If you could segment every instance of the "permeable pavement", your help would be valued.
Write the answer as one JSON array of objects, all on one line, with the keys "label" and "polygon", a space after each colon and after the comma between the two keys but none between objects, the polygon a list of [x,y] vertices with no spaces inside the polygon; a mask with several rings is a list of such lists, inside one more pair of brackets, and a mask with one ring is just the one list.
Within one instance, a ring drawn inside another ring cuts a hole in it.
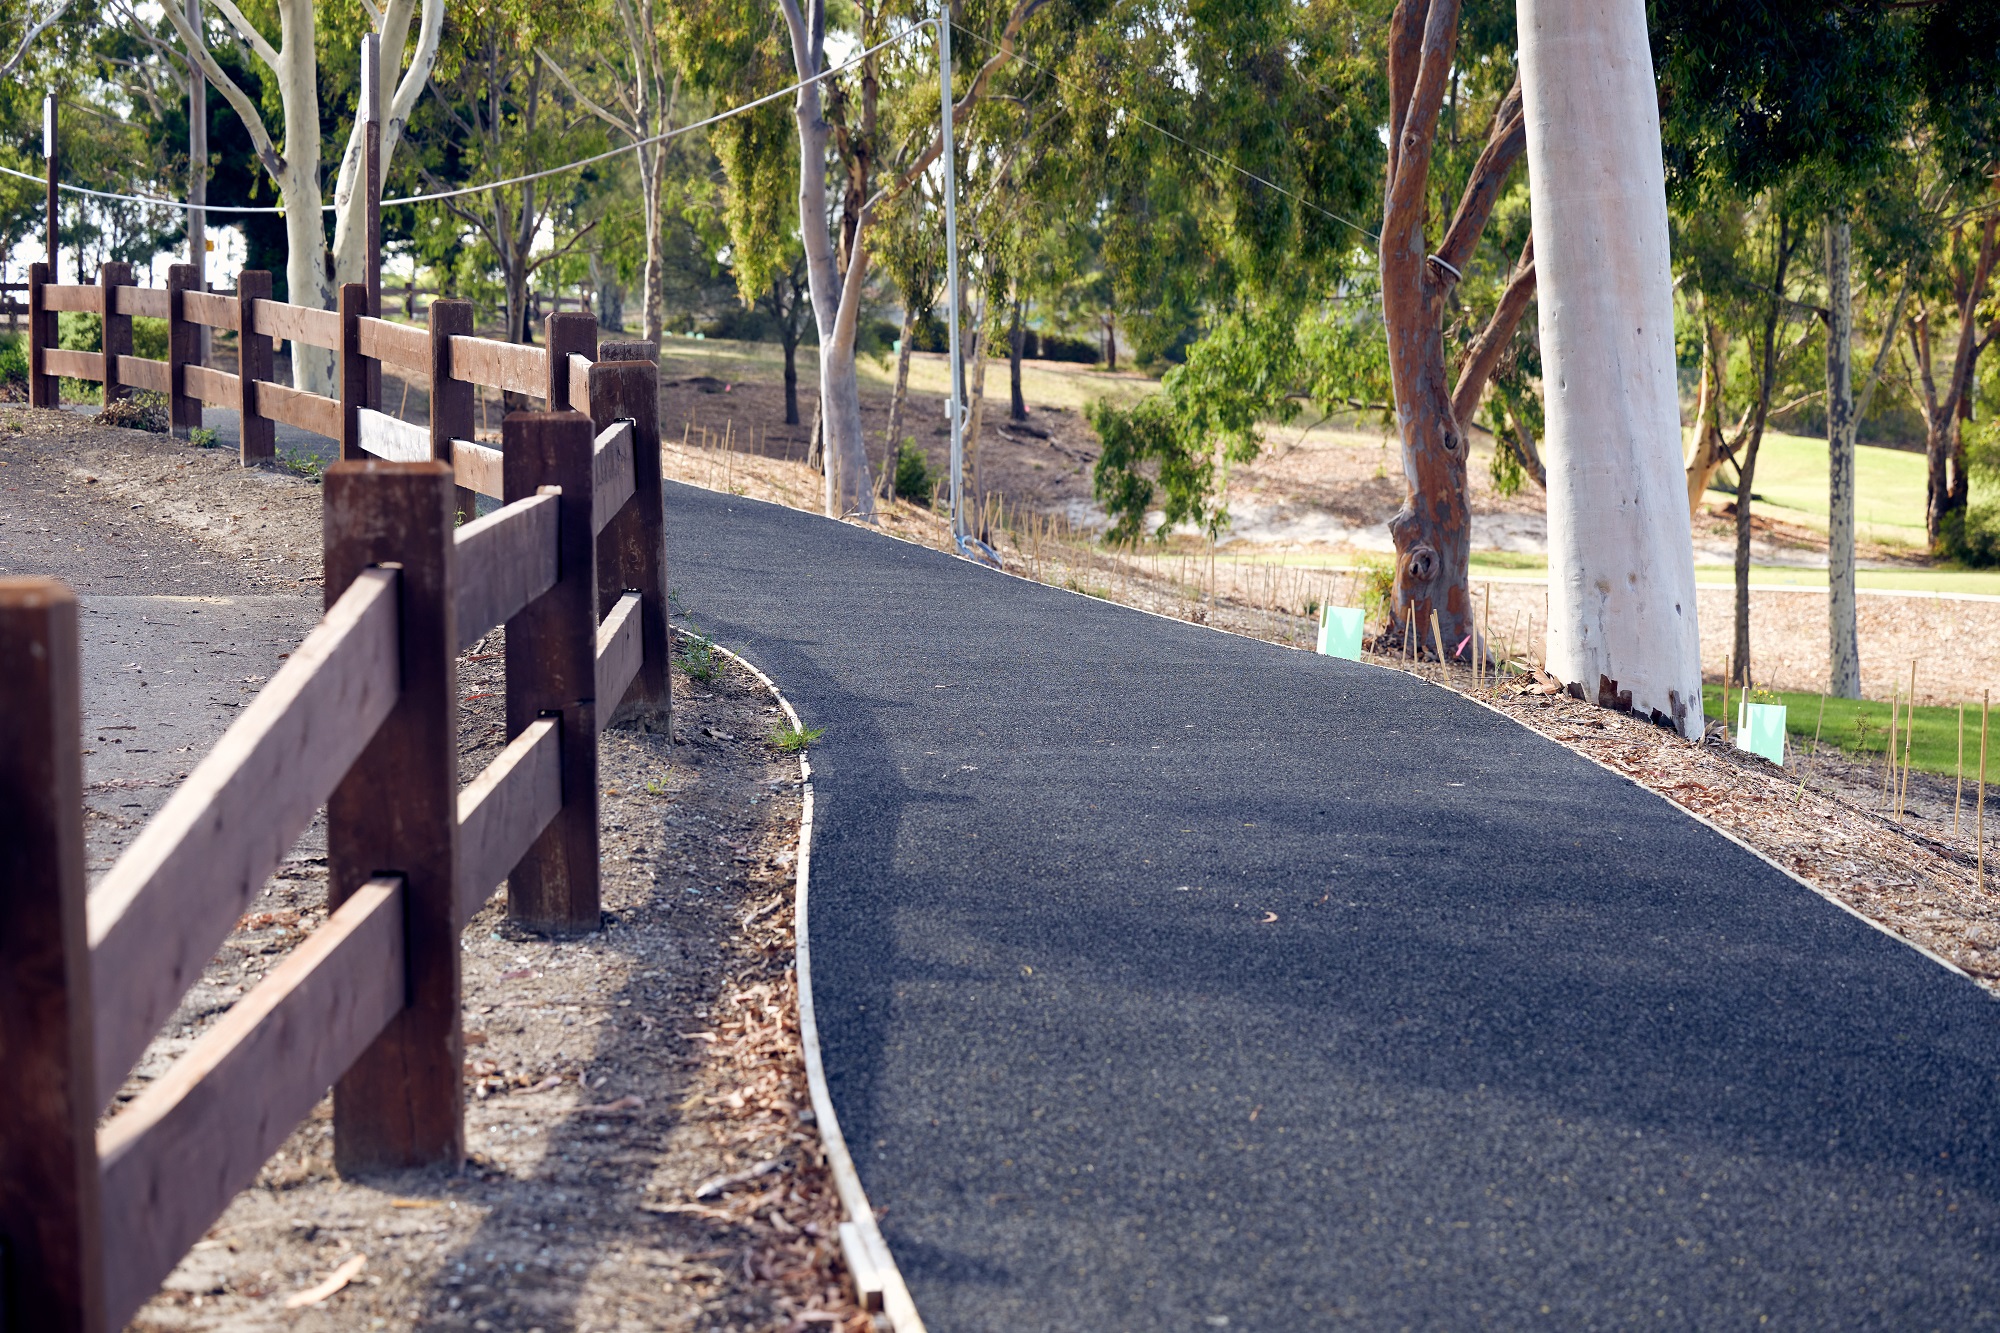
[{"label": "permeable pavement", "polygon": [[1657,797],[1473,703],[1404,675],[1214,632],[992,572],[848,525],[709,491],[669,487],[670,579],[685,622],[748,654],[825,734],[811,752],[817,795],[811,904],[815,994],[831,1093],[883,1230],[932,1330],[1398,1327],[1976,1323],[2000,1312],[2000,1009],[1970,982],[1836,907]]}]

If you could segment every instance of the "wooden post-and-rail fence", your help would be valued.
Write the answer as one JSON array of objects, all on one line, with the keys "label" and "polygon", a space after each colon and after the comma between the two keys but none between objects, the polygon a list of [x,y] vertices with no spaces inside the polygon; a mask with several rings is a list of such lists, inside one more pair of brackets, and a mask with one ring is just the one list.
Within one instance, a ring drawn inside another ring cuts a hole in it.
[{"label": "wooden post-and-rail fence", "polygon": [[[504,877],[513,919],[555,935],[599,928],[597,733],[617,717],[654,729],[669,720],[656,365],[646,344],[597,346],[590,316],[549,316],[545,349],[471,338],[468,304],[436,302],[428,333],[363,317],[363,288],[344,287],[338,314],[269,303],[250,273],[235,297],[129,288],[114,271],[95,289],[33,283],[36,393],[73,373],[224,402],[273,417],[340,439],[343,458],[324,477],[325,616],[86,898],[77,598],[53,579],[0,579],[0,1061],[9,1087],[0,1121],[0,1330],[104,1331],[124,1324],[331,1086],[337,1166],[346,1171],[458,1164],[464,1157],[459,932]],[[97,1126],[133,1066],[322,804],[328,818],[329,918],[128,1105]],[[506,625],[507,748],[463,791],[456,787],[456,656],[497,625]],[[247,331],[242,375],[130,358],[112,320],[162,308],[173,318]],[[282,335],[340,351],[343,400],[320,398],[261,381],[252,341]],[[432,375],[429,430],[381,415],[360,391],[373,360]],[[544,398],[551,411],[508,415],[498,451],[470,440],[475,382]],[[110,312],[100,353],[61,353],[39,334],[58,308]],[[471,520],[471,491],[503,503]]]}]

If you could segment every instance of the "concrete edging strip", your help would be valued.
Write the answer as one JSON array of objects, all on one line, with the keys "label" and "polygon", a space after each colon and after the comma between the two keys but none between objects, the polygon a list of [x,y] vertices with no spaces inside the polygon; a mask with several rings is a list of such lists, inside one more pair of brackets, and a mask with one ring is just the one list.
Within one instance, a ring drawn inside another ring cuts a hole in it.
[{"label": "concrete edging strip", "polygon": [[[848,1149],[827,1087],[818,1038],[811,979],[809,921],[809,885],[815,798],[808,755],[799,754],[802,802],[795,897],[795,964],[801,1044],[814,1114],[827,1162],[848,1220],[840,1225],[842,1252],[864,1306],[877,1297],[894,1333],[926,1333],[924,1325],[880,1230]],[[772,695],[794,729],[804,729],[798,713],[770,678],[741,655],[717,643],[713,648],[752,673]]]}]

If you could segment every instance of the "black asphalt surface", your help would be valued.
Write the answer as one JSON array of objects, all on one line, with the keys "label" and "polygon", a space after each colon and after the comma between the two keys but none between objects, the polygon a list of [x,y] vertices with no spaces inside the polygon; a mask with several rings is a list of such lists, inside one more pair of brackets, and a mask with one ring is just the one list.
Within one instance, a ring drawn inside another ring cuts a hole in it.
[{"label": "black asphalt surface", "polygon": [[674,485],[668,489],[670,577],[686,618],[762,666],[824,736],[812,753],[818,799],[812,889],[815,992],[831,1092],[884,1231],[932,1330],[1982,1326],[2000,1311],[2000,1009],[1968,981],[1854,918],[1650,794],[1485,710],[1406,676],[1212,632],[985,571],[948,556],[792,511]]}]

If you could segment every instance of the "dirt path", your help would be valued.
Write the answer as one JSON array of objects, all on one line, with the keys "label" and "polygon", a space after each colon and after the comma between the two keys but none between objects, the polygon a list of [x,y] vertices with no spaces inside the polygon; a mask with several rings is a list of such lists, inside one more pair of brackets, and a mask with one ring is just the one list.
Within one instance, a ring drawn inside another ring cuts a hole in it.
[{"label": "dirt path", "polygon": [[[464,932],[468,1166],[464,1169],[344,1181],[331,1172],[330,1102],[322,1101],[133,1322],[135,1330],[388,1329],[790,1329],[868,1326],[848,1296],[838,1259],[836,1198],[822,1167],[797,1040],[790,920],[799,810],[798,761],[773,749],[774,702],[749,674],[724,664],[711,681],[675,676],[675,738],[609,730],[600,739],[605,931],[587,940],[553,943],[512,928],[498,896]],[[233,454],[92,424],[81,416],[0,406],[0,573],[60,576],[83,593],[89,865],[101,875],[319,615],[319,488],[294,473],[237,468]],[[324,917],[325,826],[315,819],[119,1092],[120,1106],[161,1073]],[[505,740],[501,630],[459,661],[461,779],[473,777]],[[347,1284],[304,1309],[286,1302],[336,1273]]]}]

